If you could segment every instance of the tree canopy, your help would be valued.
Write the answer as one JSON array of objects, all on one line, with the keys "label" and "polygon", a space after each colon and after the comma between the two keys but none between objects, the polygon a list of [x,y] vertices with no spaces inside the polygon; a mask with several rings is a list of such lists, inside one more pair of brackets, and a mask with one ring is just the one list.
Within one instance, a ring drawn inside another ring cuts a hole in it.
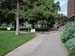
[{"label": "tree canopy", "polygon": [[[59,3],[56,3],[55,5],[54,0],[19,0],[20,4],[20,16],[24,18],[31,19],[32,19],[37,17],[38,19],[43,17],[43,15],[46,19],[47,18],[51,15],[55,15],[53,16],[57,15],[58,9],[59,11],[58,5],[59,7]],[[4,8],[4,11],[8,11],[15,12],[16,6],[16,1],[18,0],[0,0],[1,1],[0,5],[2,6],[0,6],[3,11]],[[40,14],[41,14],[41,15],[40,16]]]},{"label": "tree canopy", "polygon": [[[0,13],[0,20],[1,20],[1,18],[3,19],[3,16],[4,18],[8,18],[9,19],[11,18],[11,19],[14,18],[15,19],[15,15],[16,15],[16,6],[17,6],[17,3],[16,2],[19,1],[19,12],[18,13],[19,13],[19,18],[24,18],[24,19],[28,19],[28,21],[31,21],[31,23],[34,25],[34,23],[36,23],[37,21],[42,20],[42,21],[46,20],[47,21],[47,23],[51,24],[51,22],[55,22],[56,19],[58,18],[59,14],[58,14],[58,10],[60,10],[59,2],[56,3],[54,3],[54,0],[0,0],[0,11],[1,13]],[[13,17],[11,15],[13,15]],[[2,18],[1,15],[2,15]],[[13,15],[14,14],[14,15]],[[12,17],[12,18],[11,17]],[[10,20],[9,20],[10,21]],[[43,22],[42,23],[43,23]]]}]

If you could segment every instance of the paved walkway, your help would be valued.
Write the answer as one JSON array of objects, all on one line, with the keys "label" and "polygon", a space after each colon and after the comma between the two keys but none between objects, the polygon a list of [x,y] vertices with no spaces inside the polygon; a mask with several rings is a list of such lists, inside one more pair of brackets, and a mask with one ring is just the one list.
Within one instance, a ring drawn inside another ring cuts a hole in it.
[{"label": "paved walkway", "polygon": [[7,56],[67,56],[67,51],[63,44],[62,43],[60,37],[60,33],[62,32],[58,31],[51,31],[51,32],[39,35],[35,38],[27,43],[14,50],[6,55]]}]

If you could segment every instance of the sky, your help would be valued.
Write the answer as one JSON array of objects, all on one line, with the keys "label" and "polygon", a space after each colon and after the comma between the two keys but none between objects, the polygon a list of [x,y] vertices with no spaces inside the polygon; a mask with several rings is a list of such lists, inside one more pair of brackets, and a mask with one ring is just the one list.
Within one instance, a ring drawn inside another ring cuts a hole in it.
[{"label": "sky", "polygon": [[59,1],[60,3],[61,10],[58,12],[63,14],[66,16],[67,16],[67,0],[55,0],[55,2]]}]

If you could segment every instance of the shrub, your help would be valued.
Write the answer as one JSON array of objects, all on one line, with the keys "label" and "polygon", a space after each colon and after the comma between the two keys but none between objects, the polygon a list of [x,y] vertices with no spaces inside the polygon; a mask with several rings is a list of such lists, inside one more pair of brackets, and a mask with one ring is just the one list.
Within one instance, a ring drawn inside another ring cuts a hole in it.
[{"label": "shrub", "polygon": [[61,38],[64,43],[68,40],[74,38],[75,38],[75,23],[73,22],[68,22],[64,27],[63,33],[62,34],[62,38]]},{"label": "shrub", "polygon": [[70,39],[65,43],[67,48],[70,50],[74,50],[75,48],[75,38],[71,38],[73,39]]},{"label": "shrub", "polygon": [[75,38],[71,38],[73,39],[69,39],[65,44],[69,51],[69,56],[75,56]]},{"label": "shrub", "polygon": [[[43,31],[41,32],[49,31],[49,29],[45,28],[44,29],[40,28],[35,28],[37,32]],[[20,28],[21,31],[30,31],[32,29],[30,28]],[[0,27],[0,31],[7,31],[7,27]],[[15,31],[15,28],[11,28],[11,31]]]},{"label": "shrub", "polygon": [[70,51],[69,52],[69,56],[75,56],[75,49]]},{"label": "shrub", "polygon": [[75,56],[75,22],[68,22],[64,27],[64,29],[62,35],[62,39],[61,37],[62,41],[66,44],[65,45],[69,51],[69,56]]}]

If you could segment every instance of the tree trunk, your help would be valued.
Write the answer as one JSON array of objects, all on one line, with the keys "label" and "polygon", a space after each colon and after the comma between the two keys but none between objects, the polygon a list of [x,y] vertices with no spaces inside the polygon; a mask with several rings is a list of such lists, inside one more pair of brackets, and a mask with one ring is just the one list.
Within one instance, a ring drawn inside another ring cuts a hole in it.
[{"label": "tree trunk", "polygon": [[20,30],[19,27],[19,0],[17,0],[17,4],[16,8],[17,6],[16,11],[16,35],[19,35],[20,32],[18,31]]},{"label": "tree trunk", "polygon": [[35,29],[35,25],[33,21],[32,25],[32,29]]},{"label": "tree trunk", "polygon": [[42,20],[42,30],[44,27],[44,20]]}]

